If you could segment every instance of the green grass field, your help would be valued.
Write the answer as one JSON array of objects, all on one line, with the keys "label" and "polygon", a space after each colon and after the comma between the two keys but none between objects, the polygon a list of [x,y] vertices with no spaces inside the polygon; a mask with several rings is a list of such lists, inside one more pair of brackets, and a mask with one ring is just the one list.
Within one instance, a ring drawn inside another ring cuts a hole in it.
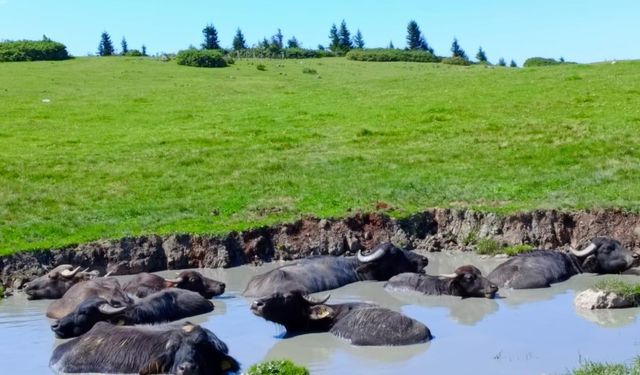
[{"label": "green grass field", "polygon": [[371,210],[379,200],[394,206],[398,216],[431,207],[466,207],[503,213],[540,208],[582,209],[608,206],[640,211],[640,62],[517,69],[448,66],[440,64],[355,62],[337,58],[297,61],[265,60],[266,71],[255,69],[258,62],[240,61],[226,69],[197,69],[148,58],[80,58],[60,62],[0,63],[0,254],[129,235],[178,232],[216,233],[294,219],[303,215],[342,216],[350,209]]}]

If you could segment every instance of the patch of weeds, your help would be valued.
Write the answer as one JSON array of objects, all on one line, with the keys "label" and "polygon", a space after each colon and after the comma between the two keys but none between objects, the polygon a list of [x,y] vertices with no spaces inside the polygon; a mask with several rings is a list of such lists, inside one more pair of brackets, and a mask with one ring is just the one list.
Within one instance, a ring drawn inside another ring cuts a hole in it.
[{"label": "patch of weeds", "polygon": [[373,131],[366,128],[362,128],[357,134],[357,136],[362,137],[373,136],[375,133]]},{"label": "patch of weeds", "polygon": [[257,364],[252,365],[249,369],[247,373],[249,375],[310,375],[309,371],[304,367],[296,365],[292,361],[288,360],[270,360],[272,361],[267,361]]},{"label": "patch of weeds", "polygon": [[3,286],[1,284],[0,286],[0,298],[4,298],[5,290]]},{"label": "patch of weeds", "polygon": [[476,231],[472,231],[467,234],[467,235],[462,241],[463,245],[468,246],[475,244],[478,238],[478,234]]},{"label": "patch of weeds", "polygon": [[619,364],[600,363],[589,361],[582,361],[579,367],[571,372],[570,375],[636,375],[640,374],[640,357],[637,357],[631,365]]},{"label": "patch of weeds", "polygon": [[533,249],[533,246],[528,244],[518,244],[520,245],[509,246],[503,249],[503,252],[509,256],[514,256],[519,254],[522,253],[530,251]]},{"label": "patch of weeds", "polygon": [[502,247],[499,242],[490,238],[482,238],[477,241],[476,248],[476,253],[483,255],[494,255],[502,252]]},{"label": "patch of weeds", "polygon": [[621,296],[625,298],[634,299],[637,301],[640,301],[640,283],[628,283],[621,280],[611,279],[605,279],[597,282],[594,286],[597,289],[607,292],[611,292]]},{"label": "patch of weeds", "polygon": [[302,72],[305,74],[317,74],[317,71],[315,69],[306,67],[304,68],[303,68]]},{"label": "patch of weeds", "polygon": [[256,64],[256,69],[260,71],[266,71],[266,66],[263,64],[258,64],[257,66]]}]

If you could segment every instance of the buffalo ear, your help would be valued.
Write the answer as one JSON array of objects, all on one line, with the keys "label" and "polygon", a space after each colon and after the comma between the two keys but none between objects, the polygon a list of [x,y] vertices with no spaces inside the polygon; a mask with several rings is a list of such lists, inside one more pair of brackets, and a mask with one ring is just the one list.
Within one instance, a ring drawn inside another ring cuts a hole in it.
[{"label": "buffalo ear", "polygon": [[140,369],[139,374],[140,375],[163,374],[170,370],[172,363],[172,359],[170,355],[166,353],[160,355],[153,358]]},{"label": "buffalo ear", "polygon": [[221,362],[220,363],[220,370],[224,373],[231,371],[229,372],[235,372],[239,371],[240,367],[238,362],[233,358],[225,355]]},{"label": "buffalo ear", "polygon": [[374,265],[371,263],[366,263],[361,265],[360,265],[356,268],[356,272],[359,273],[363,273],[361,274],[372,272],[374,268]]},{"label": "buffalo ear", "polygon": [[311,307],[309,313],[310,319],[315,320],[319,320],[333,317],[335,312],[332,308],[326,305],[316,305]]},{"label": "buffalo ear", "polygon": [[598,267],[598,263],[596,255],[592,254],[591,254],[584,259],[581,266],[583,272],[592,273],[598,272],[597,271]]}]

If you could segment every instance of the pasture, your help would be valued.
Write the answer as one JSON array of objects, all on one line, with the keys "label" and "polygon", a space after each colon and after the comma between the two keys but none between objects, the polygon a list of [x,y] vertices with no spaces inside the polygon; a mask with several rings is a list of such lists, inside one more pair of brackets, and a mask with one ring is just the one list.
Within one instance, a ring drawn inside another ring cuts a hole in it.
[{"label": "pasture", "polygon": [[[196,69],[148,58],[80,58],[58,62],[2,63],[0,71],[0,254],[145,233],[217,233],[291,220],[303,215],[342,216],[355,209],[374,210],[377,202],[388,203],[397,217],[429,207],[465,207],[502,213],[541,208],[582,209],[614,207],[635,211],[640,210],[640,61],[518,69],[452,66],[420,63],[367,63],[340,59],[239,61],[225,69]],[[260,63],[266,65],[264,72],[255,68]]]}]

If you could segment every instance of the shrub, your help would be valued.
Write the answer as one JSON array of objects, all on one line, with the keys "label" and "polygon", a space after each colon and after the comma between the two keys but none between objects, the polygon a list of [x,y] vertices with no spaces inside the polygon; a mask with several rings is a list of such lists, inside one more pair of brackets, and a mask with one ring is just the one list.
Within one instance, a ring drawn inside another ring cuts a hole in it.
[{"label": "shrub", "polygon": [[262,71],[266,71],[266,66],[263,64],[259,64],[256,66],[257,70]]},{"label": "shrub", "polygon": [[398,61],[421,62],[439,62],[440,58],[427,51],[417,50],[378,49],[357,49],[349,51],[346,55],[347,59],[359,61],[368,61],[383,62]]},{"label": "shrub", "polygon": [[0,287],[0,298],[4,298],[5,292],[5,290],[3,286],[1,284]]},{"label": "shrub", "polygon": [[247,373],[249,375],[309,375],[309,371],[304,367],[295,365],[294,363],[289,360],[272,360],[252,365],[249,369]]},{"label": "shrub", "polygon": [[125,54],[124,52],[124,56],[132,56],[136,57],[143,56],[142,52],[136,49],[130,49],[132,50],[128,50]]},{"label": "shrub", "polygon": [[190,49],[179,51],[176,56],[176,60],[179,65],[183,65],[195,67],[206,67],[210,68],[219,67],[225,67],[228,65],[222,53],[217,50],[205,50]]},{"label": "shrub", "polygon": [[483,255],[494,255],[502,252],[502,246],[496,241],[492,239],[488,238],[483,238],[478,240],[476,247],[476,253]]},{"label": "shrub", "polygon": [[326,55],[323,51],[319,51],[307,49],[297,48],[288,48],[284,50],[285,58],[294,59],[316,58],[320,58]]},{"label": "shrub", "polygon": [[450,57],[442,59],[442,63],[444,64],[455,65],[459,65],[466,66],[470,65],[470,61],[469,60],[459,56],[453,56],[455,57]]},{"label": "shrub", "polygon": [[56,60],[62,60],[69,59],[70,57],[67,52],[65,45],[54,41],[48,40],[36,41],[22,40],[20,41],[12,41],[0,42],[0,62]]},{"label": "shrub", "polygon": [[317,74],[317,71],[315,69],[306,67],[304,68],[303,69],[303,73],[308,74]]},{"label": "shrub", "polygon": [[574,62],[558,61],[552,58],[532,57],[533,58],[529,58],[524,62],[523,67],[531,67],[548,66],[566,64],[577,64]]},{"label": "shrub", "polygon": [[503,252],[509,256],[514,256],[519,254],[522,253],[530,251],[534,248],[532,246],[528,244],[521,244],[519,245],[510,246],[505,248],[504,248]]}]

